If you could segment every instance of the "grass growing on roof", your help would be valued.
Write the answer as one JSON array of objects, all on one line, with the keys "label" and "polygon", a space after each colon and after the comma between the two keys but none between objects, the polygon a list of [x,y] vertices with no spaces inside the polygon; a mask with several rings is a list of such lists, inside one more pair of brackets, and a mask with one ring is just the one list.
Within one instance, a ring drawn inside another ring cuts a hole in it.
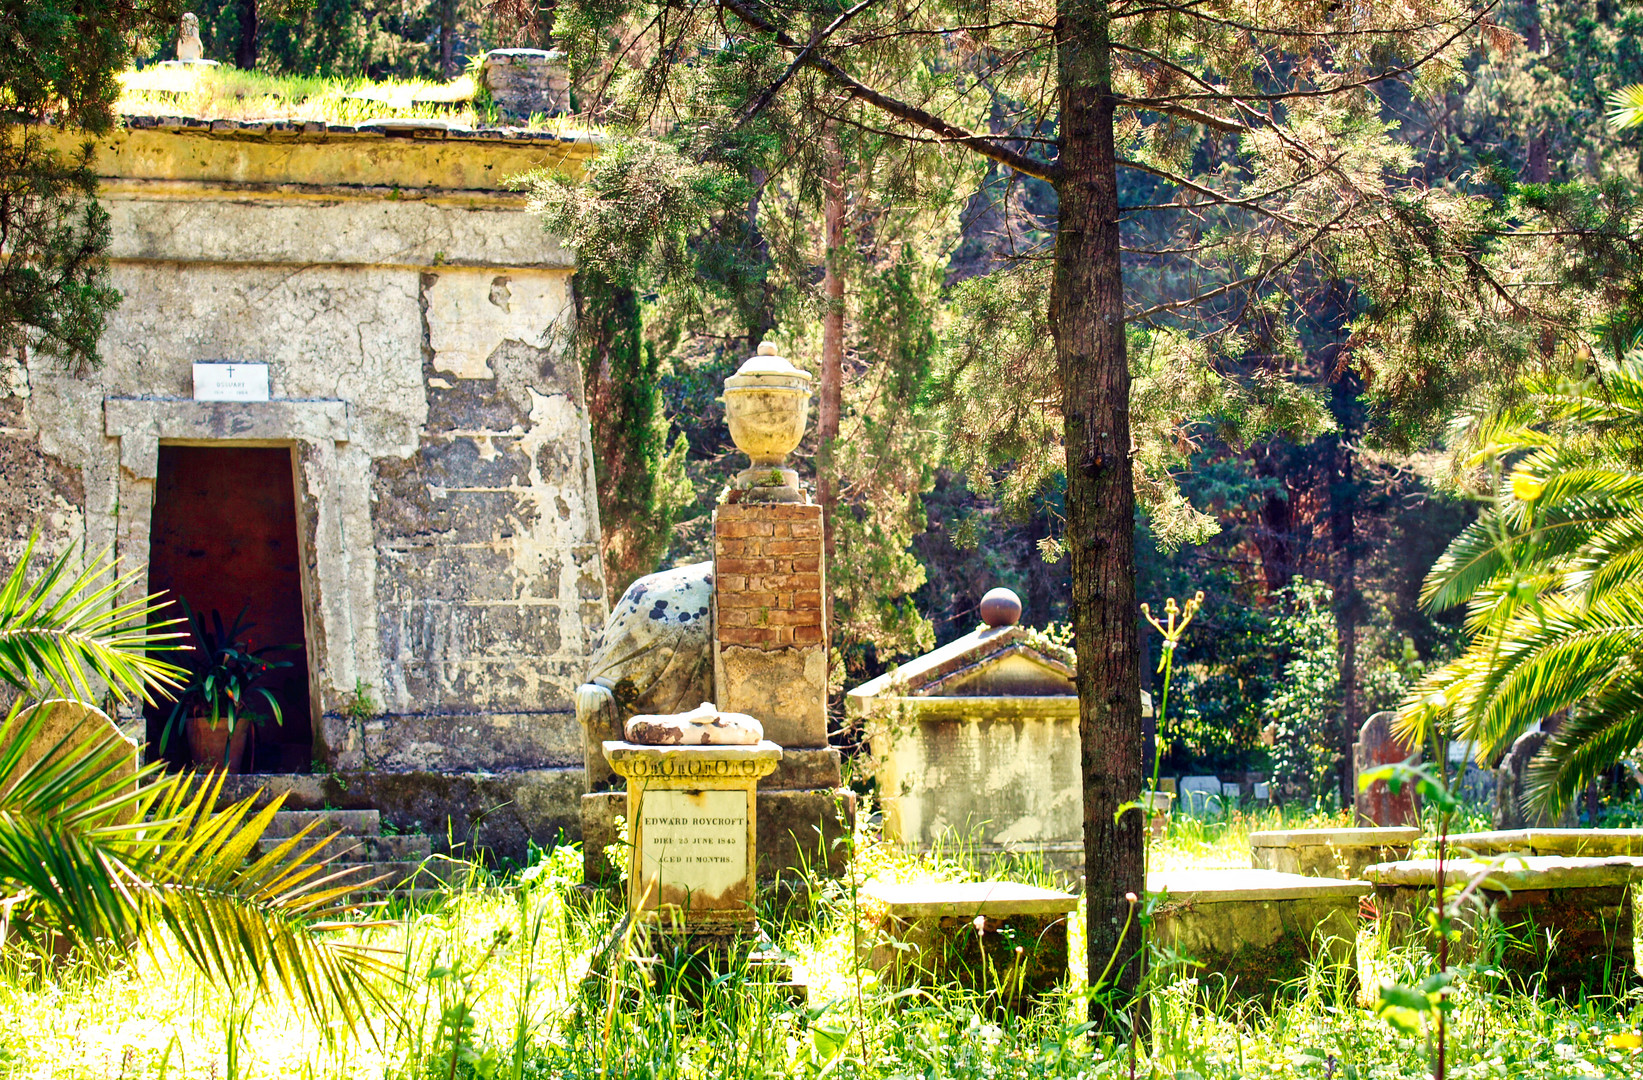
[{"label": "grass growing on roof", "polygon": [[[184,116],[201,119],[320,121],[354,126],[376,118],[439,119],[461,127],[497,126],[498,118],[471,73],[450,81],[341,79],[272,75],[229,67],[154,67],[121,74],[122,91],[115,110],[122,115]],[[564,119],[536,116],[526,126],[534,130],[561,130],[569,126]]]}]

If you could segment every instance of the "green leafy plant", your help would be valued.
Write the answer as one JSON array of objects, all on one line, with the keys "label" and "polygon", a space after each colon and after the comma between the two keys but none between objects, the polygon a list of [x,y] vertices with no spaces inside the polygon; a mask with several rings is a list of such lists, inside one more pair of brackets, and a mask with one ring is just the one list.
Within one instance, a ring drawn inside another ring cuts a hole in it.
[{"label": "green leafy plant", "polygon": [[[245,608],[226,629],[219,612],[213,610],[209,629],[185,599],[179,599],[196,646],[186,672],[188,677],[169,714],[161,736],[161,750],[165,750],[172,732],[181,732],[191,716],[207,716],[213,729],[225,720],[230,737],[241,720],[257,723],[269,718],[282,725],[283,717],[277,698],[267,687],[256,685],[274,671],[292,667],[291,662],[265,659],[272,652],[301,649],[298,644],[281,644],[252,649],[247,641],[254,624],[245,623]],[[267,705],[268,714],[246,708],[247,703],[255,699]]]},{"label": "green leafy plant", "polygon": [[217,811],[222,781],[200,783],[191,775],[164,775],[158,763],[132,772],[130,745],[112,731],[99,735],[81,725],[41,750],[50,711],[31,706],[46,690],[87,699],[94,681],[102,681],[115,701],[154,700],[155,691],[178,685],[179,669],[147,654],[171,646],[179,635],[144,621],[161,606],[154,595],[122,604],[115,599],[134,579],[120,576],[106,555],[75,575],[71,551],[52,561],[37,580],[28,579],[35,545],[31,541],[0,592],[0,677],[24,694],[0,725],[0,941],[15,939],[47,954],[110,961],[139,949],[165,959],[174,951],[219,985],[282,990],[326,1024],[339,1010],[350,1025],[379,1010],[395,977],[376,949],[341,939],[334,931],[363,925],[347,919],[356,882],[330,870],[325,838],[314,841],[309,828],[258,855],[258,843],[283,799],[254,810],[255,796]]},{"label": "green leafy plant", "polygon": [[1494,760],[1535,722],[1562,712],[1568,717],[1531,764],[1527,801],[1552,814],[1643,741],[1643,667],[1636,659],[1643,644],[1643,466],[1643,349],[1637,348],[1580,382],[1541,377],[1528,383],[1517,407],[1471,421],[1476,449],[1467,463],[1492,477],[1492,499],[1478,519],[1453,540],[1424,582],[1421,601],[1434,611],[1465,605],[1471,642],[1458,658],[1426,674],[1399,706],[1398,733],[1423,742],[1439,728],[1478,743],[1481,759]]},{"label": "green leafy plant", "polygon": [[174,649],[181,633],[165,629],[176,622],[149,622],[163,605],[155,596],[122,603],[116,599],[139,579],[139,574],[118,575],[107,552],[76,570],[72,546],[48,563],[39,577],[30,582],[29,572],[34,563],[38,537],[32,537],[0,590],[0,681],[25,694],[39,697],[44,690],[86,701],[95,699],[94,683],[104,683],[117,698],[137,697],[153,703],[153,691],[179,687],[183,669],[150,655],[154,651]]},{"label": "green leafy plant", "polygon": [[[1446,1038],[1449,1018],[1455,1007],[1451,994],[1458,972],[1487,967],[1487,963],[1451,967],[1450,946],[1460,935],[1459,915],[1467,904],[1475,906],[1483,916],[1489,912],[1479,890],[1492,868],[1487,868],[1468,879],[1446,877],[1449,830],[1460,804],[1441,773],[1412,761],[1375,768],[1359,776],[1358,789],[1364,790],[1377,781],[1385,781],[1394,797],[1407,785],[1413,786],[1419,799],[1438,815],[1437,859],[1432,904],[1425,914],[1429,934],[1438,947],[1437,970],[1415,984],[1395,983],[1378,987],[1373,1010],[1393,1027],[1412,1037],[1420,1037],[1423,1027],[1430,1042],[1433,1080],[1444,1080],[1446,1073]],[[1443,744],[1438,740],[1437,761],[1446,761]]]}]

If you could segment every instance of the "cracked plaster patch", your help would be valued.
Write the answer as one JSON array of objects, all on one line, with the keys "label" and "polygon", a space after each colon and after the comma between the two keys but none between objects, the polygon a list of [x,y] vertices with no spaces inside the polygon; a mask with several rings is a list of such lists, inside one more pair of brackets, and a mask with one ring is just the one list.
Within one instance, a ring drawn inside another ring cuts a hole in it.
[{"label": "cracked plaster patch", "polygon": [[567,301],[565,275],[456,270],[439,272],[436,280],[425,288],[427,324],[435,369],[460,379],[492,379],[496,377],[488,358],[505,340],[515,340],[536,348],[548,346],[551,332],[564,315]]}]

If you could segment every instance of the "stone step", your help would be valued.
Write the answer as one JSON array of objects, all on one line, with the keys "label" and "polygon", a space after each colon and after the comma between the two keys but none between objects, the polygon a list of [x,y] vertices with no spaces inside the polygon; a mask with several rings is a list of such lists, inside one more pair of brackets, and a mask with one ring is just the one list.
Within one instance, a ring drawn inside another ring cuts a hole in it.
[{"label": "stone step", "polygon": [[267,838],[288,838],[314,822],[319,823],[310,835],[319,838],[334,832],[339,832],[357,837],[376,836],[380,834],[381,827],[379,810],[297,810],[277,812],[264,834]]},{"label": "stone step", "polygon": [[[320,857],[336,857],[338,862],[348,864],[366,862],[418,862],[431,855],[431,839],[425,835],[361,836],[344,833],[324,841],[325,832],[318,830],[304,839],[299,849],[304,851],[323,841],[319,852]],[[265,836],[258,843],[258,854],[266,854],[285,842],[286,838]]]}]

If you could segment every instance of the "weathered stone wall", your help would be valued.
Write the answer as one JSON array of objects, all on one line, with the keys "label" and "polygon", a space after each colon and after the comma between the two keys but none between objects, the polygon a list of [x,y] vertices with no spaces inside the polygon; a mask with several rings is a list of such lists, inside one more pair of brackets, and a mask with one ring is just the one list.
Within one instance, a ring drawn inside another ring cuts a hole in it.
[{"label": "weathered stone wall", "polygon": [[[526,139],[395,138],[371,131],[300,132],[131,129],[113,137],[98,156],[113,227],[112,278],[125,296],[102,341],[103,366],[85,377],[65,374],[40,357],[0,372],[0,561],[8,561],[36,526],[54,551],[69,539],[116,547],[128,569],[145,563],[159,442],[294,445],[317,753],[331,768],[400,771],[580,768],[580,741],[570,698],[606,610],[590,444],[579,372],[567,356],[572,259],[502,186],[510,175],[587,155],[588,147]],[[272,402],[222,404],[192,402],[191,362],[223,359],[269,363]],[[344,716],[358,679],[372,686],[386,713],[365,722]]]}]

